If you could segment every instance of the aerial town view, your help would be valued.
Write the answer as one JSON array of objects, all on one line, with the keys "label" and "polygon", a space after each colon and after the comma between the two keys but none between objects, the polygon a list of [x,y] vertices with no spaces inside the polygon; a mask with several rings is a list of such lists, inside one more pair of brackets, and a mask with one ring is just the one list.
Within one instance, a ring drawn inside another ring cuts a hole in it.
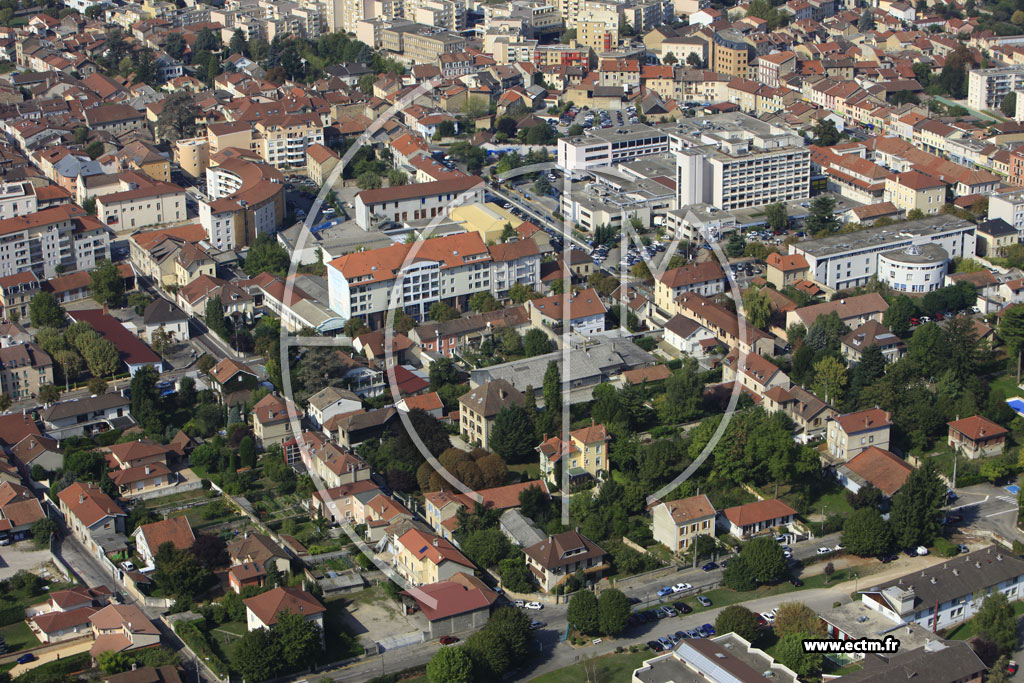
[{"label": "aerial town view", "polygon": [[0,683],[500,683],[891,683],[1024,683],[1024,437],[1024,0],[0,0]]}]

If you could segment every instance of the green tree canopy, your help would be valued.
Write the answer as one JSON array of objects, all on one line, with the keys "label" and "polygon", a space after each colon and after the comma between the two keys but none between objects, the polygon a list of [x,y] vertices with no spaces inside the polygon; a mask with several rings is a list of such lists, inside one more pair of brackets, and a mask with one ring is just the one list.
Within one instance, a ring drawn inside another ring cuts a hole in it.
[{"label": "green tree canopy", "polygon": [[473,683],[473,661],[462,647],[441,647],[435,654],[428,663],[426,669],[427,678],[430,683]]},{"label": "green tree canopy", "polygon": [[986,597],[974,619],[975,631],[997,645],[1003,654],[1010,655],[1016,650],[1017,645],[1016,624],[1017,620],[1013,608],[1009,603],[1005,595],[998,591],[994,591]]},{"label": "green tree canopy", "polygon": [[750,610],[740,605],[732,605],[725,608],[720,612],[715,621],[715,629],[718,634],[735,633],[749,642],[755,642],[760,637],[760,627],[755,614]]},{"label": "green tree canopy", "polygon": [[932,460],[926,459],[924,465],[912,471],[901,488],[894,497],[890,517],[890,525],[896,541],[900,547],[911,548],[920,545],[930,546],[941,529],[942,507],[945,501],[947,488],[939,477]]},{"label": "green tree canopy", "polygon": [[41,291],[32,296],[29,305],[29,313],[32,326],[37,328],[48,327],[61,327],[65,320],[65,312],[52,293],[45,291]]},{"label": "green tree canopy", "polygon": [[602,592],[598,598],[599,629],[602,634],[612,636],[617,636],[625,630],[630,613],[630,608],[627,597],[618,589],[611,588]]},{"label": "green tree canopy", "polygon": [[878,510],[874,508],[861,508],[854,511],[847,516],[843,527],[842,542],[847,552],[863,557],[873,557],[878,556],[888,551],[892,544],[892,535],[889,525],[882,517]]},{"label": "green tree canopy", "polygon": [[741,548],[741,556],[753,575],[754,579],[760,583],[771,583],[782,577],[786,570],[787,564],[784,552],[779,544],[769,537],[759,537],[749,541]]},{"label": "green tree canopy", "polygon": [[571,627],[586,635],[594,635],[600,632],[598,601],[592,592],[585,590],[575,592],[570,600],[567,612],[567,618]]}]

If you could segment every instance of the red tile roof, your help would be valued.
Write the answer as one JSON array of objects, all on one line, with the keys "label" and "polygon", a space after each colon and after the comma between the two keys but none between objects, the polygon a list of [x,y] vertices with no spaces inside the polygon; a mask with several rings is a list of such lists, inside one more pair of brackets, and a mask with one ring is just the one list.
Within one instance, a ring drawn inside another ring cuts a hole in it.
[{"label": "red tile roof", "polygon": [[403,534],[398,540],[399,544],[406,548],[416,559],[425,559],[438,566],[448,561],[476,570],[474,564],[447,540],[414,528]]},{"label": "red tile roof", "polygon": [[779,499],[771,499],[728,508],[724,512],[727,519],[735,525],[741,527],[751,525],[756,523],[785,517],[791,515],[795,515],[796,511]]},{"label": "red tile roof", "polygon": [[[469,232],[438,237],[410,244],[396,244],[372,250],[347,254],[331,261],[329,266],[338,270],[347,280],[358,279],[360,283],[370,281],[378,282],[396,279],[399,269],[408,261],[438,261],[442,268],[450,268],[463,265],[468,262],[485,262],[491,260],[488,251],[479,233]],[[414,184],[412,188],[432,184]]]},{"label": "red tile roof", "polygon": [[671,288],[676,288],[706,282],[712,282],[717,280],[724,279],[724,273],[718,263],[714,261],[706,261],[675,268],[667,271],[659,278],[660,282]]},{"label": "red tile roof", "polygon": [[161,359],[145,344],[126,329],[118,320],[98,309],[68,311],[68,315],[76,321],[86,322],[92,327],[104,338],[111,342],[118,349],[121,360],[129,365],[153,364],[158,365],[162,364]]},{"label": "red tile roof", "polygon": [[873,430],[878,428],[892,426],[891,417],[889,413],[880,409],[874,408],[838,416],[836,419],[845,433],[849,435],[867,430]]},{"label": "red tile roof", "polygon": [[271,626],[277,623],[277,616],[279,612],[284,611],[304,616],[315,615],[325,612],[326,608],[314,597],[309,593],[299,588],[279,586],[271,590],[243,601],[248,609],[252,611],[265,625]]},{"label": "red tile roof", "polygon": [[458,572],[450,580],[421,586],[402,593],[413,598],[429,621],[435,621],[487,608],[497,599],[497,593],[489,589],[481,581],[462,572]]},{"label": "red tile roof", "polygon": [[708,517],[714,517],[716,513],[715,509],[705,494],[700,494],[686,498],[663,503],[669,512],[673,520],[677,525]]},{"label": "red tile roof", "polygon": [[957,431],[973,441],[985,440],[1005,436],[1008,432],[1008,430],[994,422],[980,415],[975,415],[969,417],[947,423],[950,429]]},{"label": "red tile roof", "polygon": [[90,526],[109,515],[124,516],[124,512],[120,508],[117,503],[94,484],[84,484],[76,482],[66,488],[57,495],[60,500],[81,523]]},{"label": "red tile roof", "polygon": [[151,552],[155,554],[161,545],[168,542],[173,543],[174,547],[180,550],[190,549],[196,540],[193,531],[186,517],[183,515],[140,526],[136,532],[144,536]]},{"label": "red tile roof", "polygon": [[844,466],[880,490],[887,496],[893,496],[903,484],[913,469],[909,464],[892,453],[872,445],[846,463]]}]

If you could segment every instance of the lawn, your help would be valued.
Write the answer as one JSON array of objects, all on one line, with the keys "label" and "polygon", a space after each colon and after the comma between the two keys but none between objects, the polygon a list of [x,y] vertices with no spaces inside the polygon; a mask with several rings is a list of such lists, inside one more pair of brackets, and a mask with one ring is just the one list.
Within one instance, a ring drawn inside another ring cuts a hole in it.
[{"label": "lawn", "polygon": [[[854,511],[846,499],[846,489],[840,486],[836,483],[832,489],[819,495],[816,499],[810,502],[806,509],[802,513],[804,517],[811,515],[820,516],[824,505],[825,516],[836,515],[841,515],[845,517]],[[791,506],[794,501],[788,501]]]},{"label": "lawn", "polygon": [[[572,665],[537,677],[531,680],[535,683],[584,683],[588,681],[627,681],[631,679],[633,671],[641,666],[645,660],[658,656],[650,651],[641,651],[636,653],[611,654],[583,661]],[[586,654],[581,654],[581,658],[585,658]]]},{"label": "lawn", "polygon": [[0,628],[0,635],[4,640],[8,647],[10,652],[14,652],[35,647],[41,643],[32,632],[27,623],[23,621]]},{"label": "lawn", "polygon": [[513,465],[508,466],[509,471],[527,475],[529,479],[539,479],[539,462],[530,462],[532,463]]},{"label": "lawn", "polygon": [[[967,640],[975,635],[975,621],[972,619],[958,626],[948,633],[945,638],[949,640]],[[1024,616],[1024,601],[1016,601],[1011,603],[1016,617]]]}]

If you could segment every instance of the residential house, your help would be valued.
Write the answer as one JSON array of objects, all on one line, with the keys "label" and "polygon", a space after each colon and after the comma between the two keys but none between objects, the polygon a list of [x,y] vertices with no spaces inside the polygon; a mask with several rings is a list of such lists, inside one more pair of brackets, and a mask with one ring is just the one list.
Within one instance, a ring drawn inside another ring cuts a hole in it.
[{"label": "residential house", "polygon": [[185,242],[178,250],[174,260],[175,275],[176,283],[179,288],[187,285],[202,276],[216,277],[216,263],[207,250],[195,243]]},{"label": "residential house", "polygon": [[64,455],[58,441],[38,434],[30,434],[22,439],[10,449],[15,463],[26,481],[30,478],[32,469],[37,465],[47,472],[55,472],[63,467],[63,461]]},{"label": "residential house", "polygon": [[449,580],[458,572],[475,572],[475,567],[471,561],[446,539],[412,528],[397,539],[396,551],[393,561],[394,568],[402,577],[415,586],[419,586]]},{"label": "residential house", "polygon": [[703,355],[709,350],[720,344],[714,333],[708,330],[692,319],[676,314],[665,323],[663,340],[670,346],[675,349],[681,354],[692,357],[699,357]]},{"label": "residential house", "polygon": [[105,431],[109,429],[130,427],[135,423],[130,414],[130,400],[117,392],[109,392],[102,395],[57,403],[40,410],[40,417],[48,435],[55,438],[63,438],[91,433],[96,430]]},{"label": "residential house", "polygon": [[771,253],[766,260],[766,280],[778,290],[782,290],[789,286],[794,285],[801,280],[806,279],[809,266],[805,258],[798,254],[789,254]]},{"label": "residential house", "polygon": [[577,531],[568,531],[549,537],[538,543],[523,549],[527,566],[542,591],[549,592],[564,582],[578,571],[582,571],[588,580],[595,581],[600,578],[603,571],[609,567],[605,551]]},{"label": "residential house", "polygon": [[889,331],[889,329],[876,320],[872,319],[840,338],[841,352],[851,367],[861,361],[865,350],[877,346],[887,364],[900,359],[906,353],[906,344],[901,338]]},{"label": "residential house", "polygon": [[32,270],[24,270],[17,273],[0,278],[0,316],[11,319],[16,316],[23,320],[29,320],[29,303],[31,299],[41,288],[41,282]]},{"label": "residential house", "polygon": [[779,499],[769,499],[727,508],[719,519],[719,526],[741,541],[753,536],[783,527],[788,527],[795,519],[796,511]]},{"label": "residential house", "polygon": [[253,406],[253,418],[254,434],[259,445],[265,449],[276,444],[281,444],[294,437],[293,422],[298,423],[302,415],[301,411],[290,401],[282,399],[274,394],[268,394]]},{"label": "residential house", "polygon": [[887,498],[891,498],[902,486],[913,469],[911,465],[891,452],[872,446],[838,467],[836,471],[839,480],[850,492],[857,493],[866,486],[874,486]]},{"label": "residential house", "polygon": [[229,587],[236,593],[240,594],[243,588],[251,586],[259,587],[263,587],[265,583],[267,574],[265,568],[256,563],[247,562],[229,567],[228,572],[228,577]]},{"label": "residential house", "polygon": [[232,565],[248,563],[255,563],[269,572],[272,567],[281,573],[290,572],[291,556],[267,535],[251,532],[245,532],[243,536],[229,544],[227,550]]},{"label": "residential house", "polygon": [[169,542],[178,550],[189,550],[195,541],[195,536],[187,518],[183,515],[147,524],[141,525],[133,532],[132,536],[135,540],[136,554],[144,561],[146,566],[151,567],[155,565],[155,556],[162,545]]},{"label": "residential house", "polygon": [[338,415],[354,412],[362,408],[362,400],[349,390],[336,387],[328,386],[316,393],[308,399],[307,415],[315,425],[321,427],[332,418]]},{"label": "residential house", "polygon": [[348,449],[354,448],[360,443],[373,439],[379,439],[390,424],[397,416],[397,410],[393,407],[338,415],[328,421],[325,426],[326,430],[330,433],[336,433],[336,439],[341,446]]},{"label": "residential house", "polygon": [[123,536],[126,516],[116,502],[106,494],[95,484],[75,482],[58,494],[59,508],[70,531],[86,548],[90,552],[98,557],[103,557],[105,550],[122,548],[125,544]]},{"label": "residential house", "polygon": [[714,538],[716,511],[705,493],[686,498],[659,503],[652,508],[653,538],[674,553],[686,552],[699,535],[704,535]]},{"label": "residential house", "polygon": [[319,515],[334,523],[362,524],[365,520],[363,514],[369,501],[381,494],[380,489],[372,480],[367,479],[320,491],[314,491],[312,495],[312,509]]},{"label": "residential house", "polygon": [[94,660],[103,652],[121,652],[159,646],[160,642],[160,632],[150,619],[135,605],[112,604],[107,606],[90,616],[94,641],[89,651]]},{"label": "residential house", "polygon": [[557,338],[563,329],[564,324],[568,322],[568,330],[584,335],[592,335],[605,331],[605,316],[607,309],[595,289],[589,288],[567,294],[560,294],[529,300],[525,304],[533,326],[546,331]]},{"label": "residential house", "polygon": [[771,413],[781,410],[793,420],[798,433],[802,433],[807,438],[817,437],[824,430],[828,420],[835,416],[835,410],[815,395],[799,386],[794,384],[787,388],[780,386],[773,387],[764,393],[763,397],[762,406],[767,412]]},{"label": "residential house", "polygon": [[490,614],[490,609],[498,597],[498,593],[492,590],[480,579],[468,573],[456,572],[447,580],[421,586],[414,590],[401,593],[406,604],[414,604],[427,619],[429,638],[435,638],[480,628],[487,624]]},{"label": "residential house", "polygon": [[485,509],[502,511],[518,507],[520,494],[524,491],[533,488],[539,488],[548,496],[548,488],[543,481],[532,480],[503,486],[478,490],[473,497],[465,494],[449,491],[444,489],[424,494],[425,502],[425,520],[435,532],[443,538],[454,541],[453,534],[458,524],[457,515],[460,509],[469,513],[475,512],[477,503]]},{"label": "residential house", "polygon": [[224,358],[209,371],[212,381],[211,385],[223,403],[229,407],[248,402],[252,392],[256,390],[259,384],[256,371],[244,364],[229,358]]},{"label": "residential house", "polygon": [[819,316],[826,315],[835,312],[842,321],[851,329],[855,329],[870,320],[881,322],[884,314],[888,309],[888,305],[880,294],[872,292],[867,294],[841,298],[827,302],[801,307],[787,313],[786,320],[786,329],[796,324],[802,324],[809,331]]},{"label": "residential house", "polygon": [[608,432],[603,424],[598,425],[592,420],[591,425],[571,431],[569,441],[566,445],[559,436],[547,437],[537,448],[539,455],[541,478],[558,486],[563,485],[557,476],[561,468],[567,468],[566,473],[571,483],[577,482],[588,476],[596,482],[606,479],[610,471],[607,443],[611,441]]},{"label": "residential house", "polygon": [[725,291],[726,277],[720,265],[716,261],[712,260],[692,264],[668,270],[655,280],[655,304],[664,311],[672,311],[672,304],[683,292],[695,292],[703,296],[709,297]]},{"label": "residential house", "polygon": [[76,586],[69,589],[53,591],[41,608],[34,606],[28,610],[28,626],[41,643],[50,644],[81,637],[92,632],[90,617],[106,604],[111,593],[106,586],[91,588]]},{"label": "residential house", "polygon": [[404,397],[394,405],[400,411],[408,412],[414,410],[420,410],[428,414],[437,419],[441,419],[444,415],[444,406],[442,400],[437,392],[430,392],[420,395]]},{"label": "residential house", "polygon": [[27,342],[0,347],[0,392],[7,395],[16,401],[37,398],[40,388],[53,382],[53,359],[35,343]]},{"label": "residential house", "polygon": [[827,455],[835,462],[846,462],[873,445],[887,451],[889,447],[891,417],[889,413],[877,408],[873,408],[839,416],[829,421],[827,428]]},{"label": "residential house", "polygon": [[305,621],[316,624],[323,640],[323,619],[326,608],[311,594],[301,588],[279,586],[259,595],[245,599],[247,631],[252,631],[261,628],[271,630],[278,621],[278,615],[282,612],[301,615]]},{"label": "residential house", "polygon": [[988,457],[1000,455],[1005,448],[1008,430],[981,415],[976,415],[960,419],[948,423],[948,445],[959,453],[973,460],[982,457]]},{"label": "residential house", "polygon": [[526,397],[506,380],[497,379],[483,384],[459,397],[460,415],[460,435],[470,443],[478,443],[483,449],[488,449],[490,436],[495,417],[501,409],[509,405],[523,405]]},{"label": "residential house", "polygon": [[742,387],[759,397],[763,396],[768,390],[774,387],[781,387],[788,390],[790,383],[789,377],[770,361],[759,355],[749,354],[740,355],[734,351],[722,362],[722,382],[739,382]]},{"label": "residential house", "polygon": [[170,343],[181,343],[190,340],[189,325],[189,318],[182,310],[166,299],[158,297],[145,308],[143,318],[143,336],[151,345],[156,344],[155,335],[166,335]]}]

